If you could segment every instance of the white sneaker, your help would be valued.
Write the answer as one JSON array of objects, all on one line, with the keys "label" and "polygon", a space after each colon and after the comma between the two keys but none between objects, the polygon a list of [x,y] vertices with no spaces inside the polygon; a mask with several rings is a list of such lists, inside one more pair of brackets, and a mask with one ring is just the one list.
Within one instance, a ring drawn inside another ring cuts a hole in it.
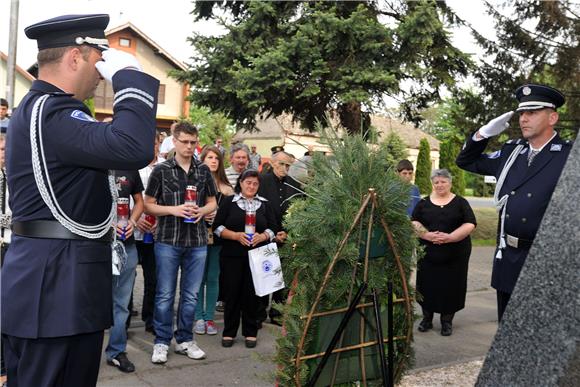
[{"label": "white sneaker", "polygon": [[194,333],[201,335],[207,334],[206,333],[206,325],[204,320],[202,319],[198,319],[200,320],[197,320],[195,325],[194,328]]},{"label": "white sneaker", "polygon": [[154,345],[153,350],[152,358],[151,359],[152,363],[157,364],[162,364],[167,362],[168,345],[167,345],[159,343]]},{"label": "white sneaker", "polygon": [[205,358],[206,355],[205,352],[200,349],[194,341],[189,341],[191,342],[176,343],[174,351],[179,354],[186,355],[192,359],[199,360]]}]

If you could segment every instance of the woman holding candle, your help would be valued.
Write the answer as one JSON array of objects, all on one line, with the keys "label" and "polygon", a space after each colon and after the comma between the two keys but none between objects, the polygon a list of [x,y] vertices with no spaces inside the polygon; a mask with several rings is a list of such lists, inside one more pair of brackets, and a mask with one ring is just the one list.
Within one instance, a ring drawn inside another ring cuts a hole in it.
[{"label": "woman holding candle", "polygon": [[[205,220],[208,226],[208,249],[204,275],[198,295],[198,300],[195,311],[196,321],[194,332],[200,334],[217,335],[217,328],[214,322],[215,305],[218,298],[220,269],[220,258],[221,244],[219,238],[212,238],[212,225],[217,211],[215,211],[205,216]],[[223,163],[223,158],[222,154],[216,146],[208,146],[203,149],[200,157],[201,161],[209,167],[218,191],[216,197],[218,208],[225,197],[233,195],[234,191],[227,179]]]},{"label": "woman holding candle", "polygon": [[235,190],[236,194],[223,199],[219,208],[213,224],[215,234],[222,239],[222,249],[220,255],[223,262],[223,275],[224,283],[228,285],[224,292],[225,297],[224,330],[222,340],[222,347],[232,347],[237,332],[241,314],[242,322],[242,333],[245,338],[245,345],[249,348],[255,347],[258,328],[257,319],[257,312],[259,299],[255,294],[253,283],[248,261],[248,250],[267,244],[274,239],[277,231],[275,218],[272,210],[265,199],[257,195],[260,179],[258,172],[254,170],[247,170],[240,175]]}]

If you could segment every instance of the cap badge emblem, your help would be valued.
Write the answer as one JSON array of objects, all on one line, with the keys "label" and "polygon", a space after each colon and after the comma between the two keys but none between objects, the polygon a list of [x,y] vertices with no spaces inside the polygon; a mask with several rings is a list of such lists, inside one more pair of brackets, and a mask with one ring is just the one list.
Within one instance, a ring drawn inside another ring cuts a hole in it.
[{"label": "cap badge emblem", "polygon": [[531,94],[531,88],[527,86],[523,88],[522,93],[527,96]]}]

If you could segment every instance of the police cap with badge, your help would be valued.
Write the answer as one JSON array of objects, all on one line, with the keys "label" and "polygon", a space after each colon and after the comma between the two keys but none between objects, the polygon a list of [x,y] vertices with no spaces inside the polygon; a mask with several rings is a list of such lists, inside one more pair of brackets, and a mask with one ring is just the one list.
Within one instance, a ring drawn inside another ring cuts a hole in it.
[{"label": "police cap with badge", "polygon": [[284,151],[284,147],[279,145],[277,146],[271,147],[271,151],[272,155],[273,155],[279,152],[283,152]]},{"label": "police cap with badge", "polygon": [[90,14],[86,15],[66,15],[53,18],[37,23],[25,28],[25,33],[28,38],[37,40],[38,49],[39,51],[50,48],[77,46],[85,44],[102,51],[109,49],[109,44],[104,32],[109,22],[109,15],[105,14]]},{"label": "police cap with badge", "polygon": [[549,86],[537,84],[526,84],[518,88],[515,93],[516,94],[516,98],[519,102],[517,112],[537,110],[547,108],[551,108],[555,110],[560,107],[565,103],[565,97],[561,92]]}]

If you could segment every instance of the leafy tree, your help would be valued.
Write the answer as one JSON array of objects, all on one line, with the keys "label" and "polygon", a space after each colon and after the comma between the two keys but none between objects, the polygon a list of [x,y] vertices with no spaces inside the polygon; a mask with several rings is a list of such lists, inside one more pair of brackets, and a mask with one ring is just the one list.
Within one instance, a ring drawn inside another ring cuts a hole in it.
[{"label": "leafy tree", "polygon": [[[485,53],[485,58],[473,73],[479,90],[455,90],[454,95],[456,102],[462,106],[463,115],[474,122],[468,127],[473,131],[493,118],[509,110],[514,110],[516,103],[513,93],[520,85],[529,82],[543,83],[548,84],[562,91],[567,97],[566,105],[559,110],[560,120],[555,130],[565,137],[574,139],[580,126],[580,4],[569,0],[552,1],[530,0],[514,0],[501,5],[486,3],[488,13],[494,17],[497,40],[489,40],[472,28],[473,34]],[[496,147],[508,137],[522,137],[515,118],[507,132],[506,136],[492,139],[492,147]],[[459,23],[470,26],[451,12],[448,16]]]},{"label": "leafy tree", "polygon": [[350,132],[365,132],[370,124],[370,112],[383,105],[384,96],[392,96],[402,101],[402,113],[406,119],[419,122],[418,111],[439,98],[439,90],[467,73],[469,65],[469,58],[451,45],[443,20],[444,3],[429,0],[385,2],[367,1],[333,2],[323,1],[301,2],[238,1],[228,2],[196,2],[194,12],[198,18],[218,18],[213,12],[215,6],[229,12],[229,19],[219,18],[229,32],[221,37],[206,37],[198,34],[189,39],[196,52],[188,70],[172,73],[177,79],[192,85],[190,99],[197,105],[223,112],[239,127],[254,131],[256,117],[289,113],[306,127],[313,130],[317,121],[324,122],[328,110],[337,110],[342,125]]},{"label": "leafy tree", "polygon": [[224,115],[220,113],[211,113],[208,108],[191,105],[189,115],[189,120],[199,129],[199,139],[202,144],[214,144],[218,137],[222,138],[223,146],[228,149],[231,139],[235,133],[234,127],[231,124],[230,120]]},{"label": "leafy tree", "polygon": [[430,179],[431,172],[431,168],[430,147],[427,139],[423,138],[420,141],[418,157],[417,158],[417,164],[415,176],[415,183],[418,187],[422,195],[426,195],[430,194],[432,187]]},{"label": "leafy tree", "polygon": [[92,117],[95,117],[95,111],[94,98],[92,97],[83,101],[83,103],[89,108]]}]

